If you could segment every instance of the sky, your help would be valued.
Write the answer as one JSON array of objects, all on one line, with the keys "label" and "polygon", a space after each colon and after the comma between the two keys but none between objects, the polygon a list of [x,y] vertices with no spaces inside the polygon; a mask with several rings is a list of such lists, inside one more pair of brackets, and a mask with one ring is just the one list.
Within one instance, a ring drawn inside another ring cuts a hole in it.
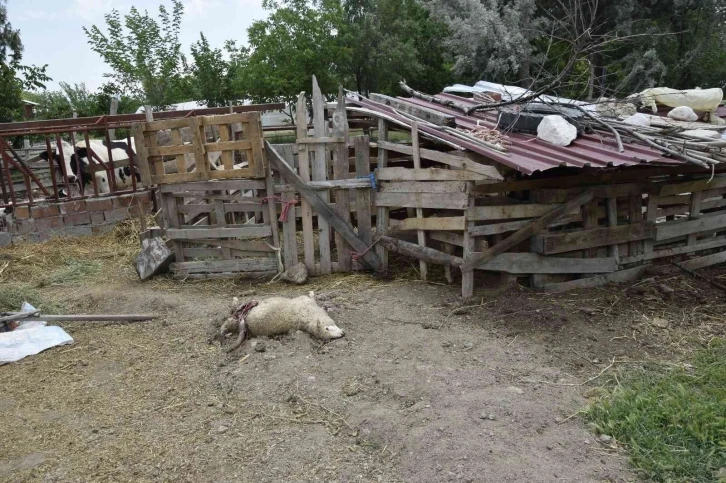
[{"label": "sky", "polygon": [[[7,0],[8,16],[13,28],[19,29],[24,47],[23,64],[48,65],[47,73],[54,81],[47,83],[47,89],[57,89],[59,81],[72,84],[85,83],[89,90],[94,91],[105,82],[103,74],[111,71],[99,55],[92,51],[82,28],[97,25],[105,31],[104,14],[115,8],[123,14],[133,6],[142,11],[147,10],[155,17],[160,4],[165,4],[171,12],[171,0]],[[247,38],[246,31],[253,21],[265,18],[267,14],[261,7],[262,0],[184,0],[185,12],[183,18],[180,39],[188,57],[190,44],[199,39],[200,32],[204,32],[211,46],[222,48],[225,40],[231,39],[246,44]]]}]

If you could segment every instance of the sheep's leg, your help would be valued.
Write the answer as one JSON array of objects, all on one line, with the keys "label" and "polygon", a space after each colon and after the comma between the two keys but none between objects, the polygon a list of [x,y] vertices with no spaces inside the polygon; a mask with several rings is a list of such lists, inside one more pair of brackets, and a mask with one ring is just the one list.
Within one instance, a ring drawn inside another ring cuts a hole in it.
[{"label": "sheep's leg", "polygon": [[239,348],[243,345],[246,340],[247,331],[244,319],[239,320],[238,332],[238,336],[234,344],[229,348],[227,350],[228,353],[232,352]]}]

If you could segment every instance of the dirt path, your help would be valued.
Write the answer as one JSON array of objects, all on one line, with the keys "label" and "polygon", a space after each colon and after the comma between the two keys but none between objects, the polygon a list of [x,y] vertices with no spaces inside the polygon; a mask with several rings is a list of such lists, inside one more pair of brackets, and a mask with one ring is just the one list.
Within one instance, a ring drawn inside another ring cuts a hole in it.
[{"label": "dirt path", "polygon": [[[164,315],[160,322],[125,325],[65,325],[77,342],[0,368],[0,406],[0,481],[68,481],[443,482],[602,482],[635,481],[623,455],[600,444],[577,418],[561,421],[582,408],[592,385],[580,384],[606,369],[612,357],[655,358],[685,344],[682,328],[696,340],[715,330],[707,316],[687,318],[697,300],[684,301],[660,295],[653,281],[627,292],[619,288],[548,297],[517,290],[484,296],[481,306],[458,312],[456,288],[412,282],[385,284],[372,281],[350,285],[357,278],[315,281],[346,338],[323,346],[301,333],[266,341],[264,353],[250,343],[230,356],[208,340],[212,324],[226,312],[230,298],[244,289],[225,285],[212,295],[192,285],[164,291],[131,282],[111,287],[93,286],[72,301],[79,310],[102,312],[153,311]],[[673,330],[654,329],[642,315],[669,314]],[[285,293],[296,296],[304,290],[287,288]]]}]

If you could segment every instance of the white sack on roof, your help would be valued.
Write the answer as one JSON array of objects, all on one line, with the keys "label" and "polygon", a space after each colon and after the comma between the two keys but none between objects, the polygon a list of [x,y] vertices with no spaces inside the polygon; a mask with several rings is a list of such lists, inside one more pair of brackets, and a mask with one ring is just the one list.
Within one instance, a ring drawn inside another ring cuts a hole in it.
[{"label": "white sack on roof", "polygon": [[556,115],[551,115],[543,118],[537,129],[538,138],[558,146],[567,146],[573,142],[577,137],[577,128],[568,122],[562,116]]},{"label": "white sack on roof", "polygon": [[678,106],[673,109],[669,112],[667,116],[672,119],[689,122],[694,122],[698,120],[698,116],[691,107],[685,106]]},{"label": "white sack on roof", "polygon": [[681,134],[686,136],[690,136],[708,139],[721,139],[721,133],[715,130],[697,129],[693,130],[687,130],[682,132]]},{"label": "white sack on roof", "polygon": [[[524,96],[531,94],[531,91],[525,88],[494,83],[486,81],[479,81],[473,86],[468,86],[460,84],[444,88],[444,93],[462,93],[489,92],[496,92],[501,94],[503,101],[515,100]],[[543,95],[535,99],[541,102],[558,103],[566,103],[583,106],[588,110],[594,110],[595,106],[584,102],[561,97],[553,96]]]},{"label": "white sack on roof", "polygon": [[629,98],[639,97],[641,104],[651,108],[655,114],[657,111],[657,104],[672,107],[686,106],[698,111],[712,112],[716,110],[723,100],[723,90],[719,88],[678,90],[664,87],[658,87],[645,90],[638,94],[635,94]]},{"label": "white sack on roof", "polygon": [[623,123],[639,126],[646,126],[646,127],[650,126],[650,118],[646,115],[641,113],[637,113],[624,119],[623,118]]}]

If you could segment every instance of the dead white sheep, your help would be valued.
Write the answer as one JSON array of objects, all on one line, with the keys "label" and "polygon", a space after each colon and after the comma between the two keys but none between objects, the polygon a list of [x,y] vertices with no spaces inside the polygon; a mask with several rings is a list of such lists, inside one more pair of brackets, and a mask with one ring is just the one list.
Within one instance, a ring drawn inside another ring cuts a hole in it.
[{"label": "dead white sheep", "polygon": [[228,349],[228,353],[241,346],[248,337],[269,336],[283,335],[295,330],[301,330],[318,339],[325,340],[331,340],[340,338],[344,336],[344,331],[337,326],[324,309],[317,305],[314,292],[293,299],[280,297],[274,297],[259,301],[257,305],[250,310],[244,318],[236,316],[241,306],[238,299],[234,298],[232,304],[232,317],[228,318],[221,327],[220,334],[222,339],[231,334],[238,334],[235,343]]}]

